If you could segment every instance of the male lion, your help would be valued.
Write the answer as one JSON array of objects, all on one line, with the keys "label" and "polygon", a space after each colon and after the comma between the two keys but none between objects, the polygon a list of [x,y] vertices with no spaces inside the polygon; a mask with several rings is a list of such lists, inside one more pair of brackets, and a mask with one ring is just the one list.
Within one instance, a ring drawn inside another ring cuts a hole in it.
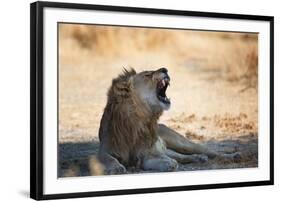
[{"label": "male lion", "polygon": [[173,171],[177,169],[178,163],[184,163],[206,161],[210,158],[216,157],[219,154],[201,145],[192,142],[176,132],[162,124],[156,123],[164,110],[168,110],[171,103],[169,99],[166,95],[166,90],[170,82],[167,68],[161,68],[155,71],[145,71],[138,73],[134,69],[126,70],[113,80],[107,95],[108,97],[107,103],[101,120],[99,132],[100,145],[99,150],[99,159],[104,166],[107,174],[111,174],[126,173],[126,167],[136,167],[144,170],[167,171]]}]

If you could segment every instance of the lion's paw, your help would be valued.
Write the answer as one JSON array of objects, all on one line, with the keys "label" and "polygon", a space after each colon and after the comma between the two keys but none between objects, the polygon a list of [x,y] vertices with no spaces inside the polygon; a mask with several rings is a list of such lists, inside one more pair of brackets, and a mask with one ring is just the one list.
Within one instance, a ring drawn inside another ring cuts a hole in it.
[{"label": "lion's paw", "polygon": [[122,174],[126,173],[126,169],[123,165],[119,164],[120,165],[114,165],[113,167],[106,169],[106,174],[111,175],[118,174]]},{"label": "lion's paw", "polygon": [[178,165],[177,161],[176,161],[174,159],[170,160],[167,164],[167,171],[174,171],[178,169]]},{"label": "lion's paw", "polygon": [[242,160],[242,156],[240,152],[235,152],[237,153],[233,153],[233,160],[236,162],[238,162]]},{"label": "lion's paw", "polygon": [[234,152],[236,153],[227,154],[223,154],[222,157],[227,160],[231,160],[232,161],[237,162],[241,161],[242,157],[242,154],[239,152]]}]

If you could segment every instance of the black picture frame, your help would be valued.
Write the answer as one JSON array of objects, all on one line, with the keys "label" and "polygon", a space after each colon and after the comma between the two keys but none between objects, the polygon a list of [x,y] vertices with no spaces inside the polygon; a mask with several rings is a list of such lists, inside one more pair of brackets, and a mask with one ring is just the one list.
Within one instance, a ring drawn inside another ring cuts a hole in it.
[{"label": "black picture frame", "polygon": [[[232,14],[226,13],[202,12],[176,10],[144,8],[113,6],[96,5],[69,3],[47,2],[35,2],[30,5],[30,197],[37,200],[85,197],[112,195],[147,193],[179,191],[220,188],[270,185],[274,185],[274,17],[268,16]],[[262,181],[256,181],[233,183],[212,184],[202,185],[183,186],[146,188],[142,189],[119,190],[76,193],[57,194],[45,195],[43,191],[43,130],[44,126],[43,121],[43,107],[44,103],[43,90],[43,26],[44,20],[43,9],[47,7],[54,8],[70,9],[112,11],[117,11],[135,13],[158,14],[166,15],[187,16],[236,19],[244,20],[267,21],[270,23],[270,104],[269,112],[270,110],[270,180]]]}]

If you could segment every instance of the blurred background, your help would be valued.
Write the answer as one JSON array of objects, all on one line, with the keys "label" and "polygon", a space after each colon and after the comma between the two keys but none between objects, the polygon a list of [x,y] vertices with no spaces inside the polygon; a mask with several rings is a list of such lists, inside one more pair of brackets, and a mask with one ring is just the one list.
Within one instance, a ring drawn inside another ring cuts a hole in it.
[{"label": "blurred background", "polygon": [[59,151],[60,163],[59,176],[70,176],[100,174],[92,169],[98,165],[95,158],[98,146],[98,132],[100,120],[106,103],[106,94],[112,80],[125,68],[134,67],[136,71],[153,70],[163,67],[168,68],[171,79],[171,85],[167,92],[172,101],[171,109],[165,112],[160,121],[192,140],[206,145],[220,152],[228,152],[239,151],[243,153],[242,158],[237,162],[224,162],[217,160],[201,165],[182,165],[181,170],[251,167],[257,166],[258,122],[258,34],[165,29],[69,24],[59,24],[59,140],[60,146]]}]

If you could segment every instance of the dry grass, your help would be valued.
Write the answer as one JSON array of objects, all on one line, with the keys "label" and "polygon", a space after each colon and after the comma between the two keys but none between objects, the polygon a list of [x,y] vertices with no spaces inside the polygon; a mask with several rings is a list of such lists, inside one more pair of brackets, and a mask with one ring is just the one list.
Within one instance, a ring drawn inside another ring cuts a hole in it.
[{"label": "dry grass", "polygon": [[258,50],[257,43],[257,34],[207,32],[180,30],[154,29],[136,28],[116,27],[100,26],[78,25],[62,25],[60,27],[60,35],[62,46],[71,46],[70,50],[66,50],[60,55],[70,57],[72,60],[66,59],[62,61],[71,62],[75,59],[79,60],[82,54],[77,54],[73,47],[83,52],[82,56],[113,58],[128,57],[149,52],[156,52],[160,54],[168,55],[179,58],[190,65],[200,66],[208,71],[218,71],[221,76],[229,81],[246,80],[251,87],[256,87],[257,81]]},{"label": "dry grass", "polygon": [[134,28],[60,24],[59,29],[59,130],[61,176],[93,175],[100,174],[102,169],[95,159],[98,143],[98,132],[100,119],[102,115],[106,100],[106,94],[112,79],[119,74],[123,67],[133,66],[137,71],[156,69],[163,66],[168,68],[172,81],[167,93],[172,101],[171,109],[163,114],[160,121],[166,124],[192,140],[204,144],[220,152],[239,151],[243,153],[242,158],[237,162],[223,162],[217,159],[205,164],[198,164],[182,165],[180,170],[209,169],[247,167],[257,167],[258,111],[258,97],[257,93],[258,75],[258,35],[254,34],[177,30]]}]

